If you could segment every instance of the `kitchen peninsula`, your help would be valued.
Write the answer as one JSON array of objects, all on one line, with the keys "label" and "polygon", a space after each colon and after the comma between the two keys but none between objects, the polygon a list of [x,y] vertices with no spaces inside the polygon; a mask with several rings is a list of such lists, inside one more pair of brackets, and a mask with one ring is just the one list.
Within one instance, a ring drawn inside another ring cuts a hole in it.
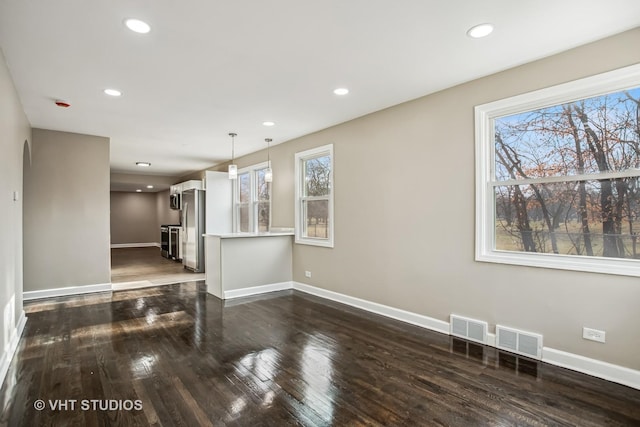
[{"label": "kitchen peninsula", "polygon": [[292,280],[292,257],[293,231],[284,232],[252,233],[205,234],[206,280],[207,292],[219,298],[224,299],[234,298],[255,293],[255,287],[262,287],[261,291],[274,291],[289,285]]}]

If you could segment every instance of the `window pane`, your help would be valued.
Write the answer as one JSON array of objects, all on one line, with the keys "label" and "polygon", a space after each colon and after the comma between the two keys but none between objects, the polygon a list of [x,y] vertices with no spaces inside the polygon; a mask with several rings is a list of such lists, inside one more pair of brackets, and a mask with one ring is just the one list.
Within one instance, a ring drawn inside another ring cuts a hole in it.
[{"label": "window pane", "polygon": [[259,202],[258,205],[257,222],[258,220],[258,232],[265,232],[269,231],[270,202]]},{"label": "window pane", "polygon": [[621,171],[640,167],[640,157],[638,147],[638,103],[640,99],[640,86],[633,89],[521,113],[495,119],[495,170],[497,180],[519,179],[586,174]]},{"label": "window pane", "polygon": [[496,249],[498,250],[622,258],[640,258],[637,239],[640,232],[640,177],[615,179],[512,186],[499,186],[495,188],[495,205]]},{"label": "window pane", "polygon": [[306,237],[322,238],[326,239],[329,235],[328,231],[330,226],[328,219],[328,210],[329,204],[328,200],[303,200],[303,206],[302,206],[304,222],[304,231],[303,236]]},{"label": "window pane", "polygon": [[243,173],[238,175],[239,195],[239,203],[248,203],[250,199],[250,177],[249,173]]},{"label": "window pane", "polygon": [[295,184],[296,207],[295,212],[295,242],[299,243],[334,248],[333,193],[333,172],[332,168],[333,156],[333,144],[328,144],[308,150],[295,153],[295,171],[296,175]]},{"label": "window pane", "polygon": [[305,192],[304,196],[325,196],[329,195],[330,189],[331,159],[329,155],[328,155],[305,160],[304,161]]},{"label": "window pane", "polygon": [[240,232],[246,232],[253,231],[249,229],[249,204],[240,204],[238,207],[238,224]]},{"label": "window pane", "polygon": [[269,183],[265,182],[265,173],[266,169],[261,169],[256,171],[256,180],[257,190],[256,192],[258,201],[265,201],[269,200]]}]

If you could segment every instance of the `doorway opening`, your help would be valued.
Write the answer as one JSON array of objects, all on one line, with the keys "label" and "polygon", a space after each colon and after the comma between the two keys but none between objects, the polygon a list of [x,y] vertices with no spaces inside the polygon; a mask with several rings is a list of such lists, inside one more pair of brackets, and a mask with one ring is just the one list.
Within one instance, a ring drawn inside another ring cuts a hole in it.
[{"label": "doorway opening", "polygon": [[170,224],[178,227],[180,223],[180,212],[169,207],[169,190],[153,191],[115,191],[110,191],[111,263],[111,281],[113,289],[123,289],[136,288],[199,280],[204,280],[204,273],[194,273],[184,268],[180,259],[170,259],[163,256],[161,227]]}]

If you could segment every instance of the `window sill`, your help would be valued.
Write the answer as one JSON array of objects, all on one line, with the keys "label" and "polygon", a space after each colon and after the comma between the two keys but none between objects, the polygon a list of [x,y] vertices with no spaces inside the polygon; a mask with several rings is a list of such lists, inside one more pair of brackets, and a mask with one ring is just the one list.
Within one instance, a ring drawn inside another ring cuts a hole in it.
[{"label": "window sill", "polygon": [[534,267],[566,270],[617,275],[640,277],[640,260],[593,257],[552,254],[534,253],[523,253],[503,251],[481,251],[476,254],[476,261]]},{"label": "window sill", "polygon": [[296,236],[295,241],[296,244],[300,244],[304,245],[324,247],[333,248],[334,246],[333,241],[328,239],[318,239],[304,238],[300,238]]}]

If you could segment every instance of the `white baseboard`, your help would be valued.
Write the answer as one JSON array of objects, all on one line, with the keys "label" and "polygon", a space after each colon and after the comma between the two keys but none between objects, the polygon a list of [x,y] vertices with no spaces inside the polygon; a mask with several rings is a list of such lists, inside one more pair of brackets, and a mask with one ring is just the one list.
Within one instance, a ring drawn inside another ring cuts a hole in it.
[{"label": "white baseboard", "polygon": [[115,244],[111,244],[111,248],[126,248],[145,247],[156,247],[160,248],[161,247],[160,243],[156,242],[151,242],[147,243],[131,243]]},{"label": "white baseboard", "polygon": [[37,299],[81,294],[98,292],[111,291],[112,287],[111,283],[107,283],[103,284],[99,284],[79,286],[75,286],[51,289],[36,291],[29,291],[23,292],[23,299],[24,301]]},{"label": "white baseboard", "polygon": [[264,285],[227,291],[224,291],[224,300],[244,297],[266,293],[285,290],[292,289],[294,288],[293,282],[282,282],[278,283]]},{"label": "white baseboard", "polygon": [[294,289],[324,298],[345,304],[394,319],[441,333],[449,334],[449,323],[437,319],[411,312],[377,303],[312,286],[297,282],[294,282]]},{"label": "white baseboard", "polygon": [[[551,364],[631,387],[640,390],[640,371],[589,358],[583,356],[554,349],[544,346],[542,361]],[[449,335],[450,330],[448,322],[376,303],[297,282],[294,282],[294,289],[355,307],[431,330]],[[496,335],[489,333],[487,337],[487,345],[496,347]]]},{"label": "white baseboard", "polygon": [[[193,278],[173,278],[165,280],[143,281],[137,281],[118,283],[111,283],[77,286],[59,288],[36,291],[29,291],[23,292],[23,300],[25,301],[46,298],[51,298],[55,297],[76,295],[99,292],[115,291],[128,290],[167,285],[178,283],[184,283],[194,281],[204,280],[204,277],[195,277]],[[288,289],[292,289],[290,285]],[[270,292],[269,290],[264,292]]]},{"label": "white baseboard", "polygon": [[640,371],[635,370],[606,362],[551,348],[543,347],[543,361],[550,364],[569,369],[624,385],[640,390]]},{"label": "white baseboard", "polygon": [[14,329],[8,345],[4,352],[0,358],[0,384],[3,384],[9,368],[11,362],[16,352],[19,342],[21,336],[24,330],[26,323],[27,319],[24,311],[22,311],[18,323]]},{"label": "white baseboard", "polygon": [[[232,299],[278,291],[293,289],[337,302],[434,331],[449,335],[450,329],[449,322],[339,293],[298,282],[283,282],[227,291],[224,292],[224,299]],[[557,366],[562,367],[627,386],[640,390],[640,371],[547,347],[544,347],[542,361]],[[39,291],[23,292],[24,301],[33,299],[116,290],[128,288],[131,284],[110,284],[104,284],[62,288]],[[11,358],[5,354],[0,360],[0,374],[5,375]],[[487,345],[496,347],[496,335],[489,333],[487,337]],[[24,320],[17,327],[19,337],[24,327]],[[16,342],[13,346],[17,346],[17,337]]]}]

